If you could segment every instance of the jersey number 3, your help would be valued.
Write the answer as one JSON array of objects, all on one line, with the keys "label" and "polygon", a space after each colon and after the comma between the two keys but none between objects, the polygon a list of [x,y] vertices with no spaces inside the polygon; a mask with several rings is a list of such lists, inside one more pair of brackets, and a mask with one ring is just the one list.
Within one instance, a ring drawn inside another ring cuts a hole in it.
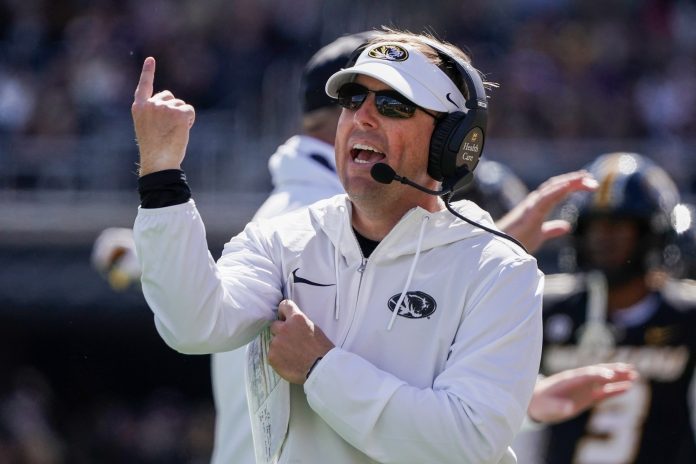
[{"label": "jersey number 3", "polygon": [[577,446],[573,462],[577,464],[585,464],[602,462],[607,463],[626,463],[634,461],[642,435],[644,421],[648,412],[650,401],[650,387],[643,381],[637,381],[627,392],[599,403],[593,410],[587,424],[586,433]]}]

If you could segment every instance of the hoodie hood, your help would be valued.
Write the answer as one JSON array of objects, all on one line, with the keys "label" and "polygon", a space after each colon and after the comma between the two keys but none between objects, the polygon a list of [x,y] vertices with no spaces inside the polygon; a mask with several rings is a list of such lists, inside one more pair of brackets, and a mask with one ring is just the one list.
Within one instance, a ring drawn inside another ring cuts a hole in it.
[{"label": "hoodie hood", "polygon": [[[420,207],[416,207],[407,212],[404,216],[381,242],[370,256],[370,260],[387,261],[405,258],[410,262],[408,273],[404,280],[402,291],[394,307],[400,308],[408,292],[422,253],[435,248],[445,247],[456,242],[469,241],[471,248],[478,247],[483,250],[492,241],[508,241],[458,218],[446,209],[432,213]],[[364,262],[362,255],[351,226],[351,219],[352,204],[345,194],[318,203],[308,211],[334,245],[334,257],[336,277],[336,294],[340,295],[338,264],[342,257],[348,263]],[[496,228],[489,214],[470,201],[464,200],[451,205],[453,209],[466,218],[490,228]],[[394,310],[386,329],[391,330],[400,311]],[[339,299],[337,295],[334,316],[337,321],[340,315]],[[522,249],[513,245],[505,245],[515,249],[518,254],[525,253]]]},{"label": "hoodie hood", "polygon": [[[488,241],[497,237],[454,216],[446,209],[433,213],[419,207],[415,207],[407,213],[381,242],[389,246],[379,248],[381,257],[388,259],[415,254],[419,247],[422,252],[461,240]],[[322,207],[312,208],[311,213],[333,243],[339,248],[346,259],[362,259],[359,249],[346,243],[346,240],[354,240],[350,219],[353,205],[345,194],[321,202]],[[463,200],[450,204],[454,209],[465,217],[491,228],[497,229],[490,215],[471,201]],[[421,236],[420,231],[423,220],[427,222]],[[521,253],[520,248],[510,245]],[[499,239],[506,244],[507,240]]]}]

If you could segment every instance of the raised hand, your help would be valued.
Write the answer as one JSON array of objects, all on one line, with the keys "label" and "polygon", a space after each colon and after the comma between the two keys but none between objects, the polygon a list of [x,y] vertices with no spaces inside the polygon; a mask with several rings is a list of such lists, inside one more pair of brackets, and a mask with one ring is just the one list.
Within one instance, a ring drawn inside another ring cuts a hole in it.
[{"label": "raised hand", "polygon": [[567,420],[578,415],[589,408],[606,399],[626,392],[638,377],[637,371],[630,365],[623,363],[606,363],[586,366],[564,371],[538,381],[535,387],[532,399],[528,408],[528,416],[534,421],[544,423],[555,423]]},{"label": "raised hand", "polygon": [[581,170],[552,177],[535,190],[497,222],[498,227],[521,242],[530,253],[537,251],[545,241],[565,234],[570,231],[570,224],[562,220],[544,221],[552,210],[571,193],[577,191],[593,191],[599,186],[596,181],[587,171]]},{"label": "raised hand", "polygon": [[177,98],[169,91],[165,90],[153,95],[154,89],[154,80],[156,63],[154,57],[147,57],[144,62],[139,82],[135,91],[132,112],[136,137],[140,153],[140,176],[154,172],[169,169],[179,169],[184,158],[189,138],[189,132],[195,120],[195,112],[194,107]]}]

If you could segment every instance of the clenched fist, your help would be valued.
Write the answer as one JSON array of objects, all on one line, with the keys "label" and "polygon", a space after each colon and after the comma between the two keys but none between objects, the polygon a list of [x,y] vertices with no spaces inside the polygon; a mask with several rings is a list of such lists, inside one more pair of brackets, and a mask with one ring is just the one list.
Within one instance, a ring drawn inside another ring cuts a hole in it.
[{"label": "clenched fist", "polygon": [[166,90],[153,95],[154,76],[156,63],[154,58],[148,57],[144,62],[138,85],[135,91],[132,112],[136,137],[140,153],[140,176],[154,172],[169,169],[179,169],[184,158],[189,138],[189,132],[195,120],[195,111],[193,107],[182,100],[176,98],[170,91]]},{"label": "clenched fist", "polygon": [[301,384],[305,382],[308,372],[317,358],[322,357],[334,347],[333,343],[328,339],[321,329],[310,320],[297,306],[292,300],[283,300],[279,305],[278,313],[279,319],[271,324],[270,329],[272,336],[268,356],[269,363],[280,376],[291,383]]}]

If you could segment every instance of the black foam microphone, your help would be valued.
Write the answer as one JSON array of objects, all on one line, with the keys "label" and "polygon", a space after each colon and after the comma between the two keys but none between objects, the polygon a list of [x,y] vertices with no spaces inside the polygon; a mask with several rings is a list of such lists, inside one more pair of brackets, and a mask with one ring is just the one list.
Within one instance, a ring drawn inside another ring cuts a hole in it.
[{"label": "black foam microphone", "polygon": [[405,177],[399,176],[390,166],[385,163],[376,163],[371,170],[371,175],[373,179],[380,183],[389,184],[395,179],[401,183],[408,185],[430,195],[440,196],[451,192],[451,187],[449,188],[438,190],[433,190],[426,188],[411,181]]}]

